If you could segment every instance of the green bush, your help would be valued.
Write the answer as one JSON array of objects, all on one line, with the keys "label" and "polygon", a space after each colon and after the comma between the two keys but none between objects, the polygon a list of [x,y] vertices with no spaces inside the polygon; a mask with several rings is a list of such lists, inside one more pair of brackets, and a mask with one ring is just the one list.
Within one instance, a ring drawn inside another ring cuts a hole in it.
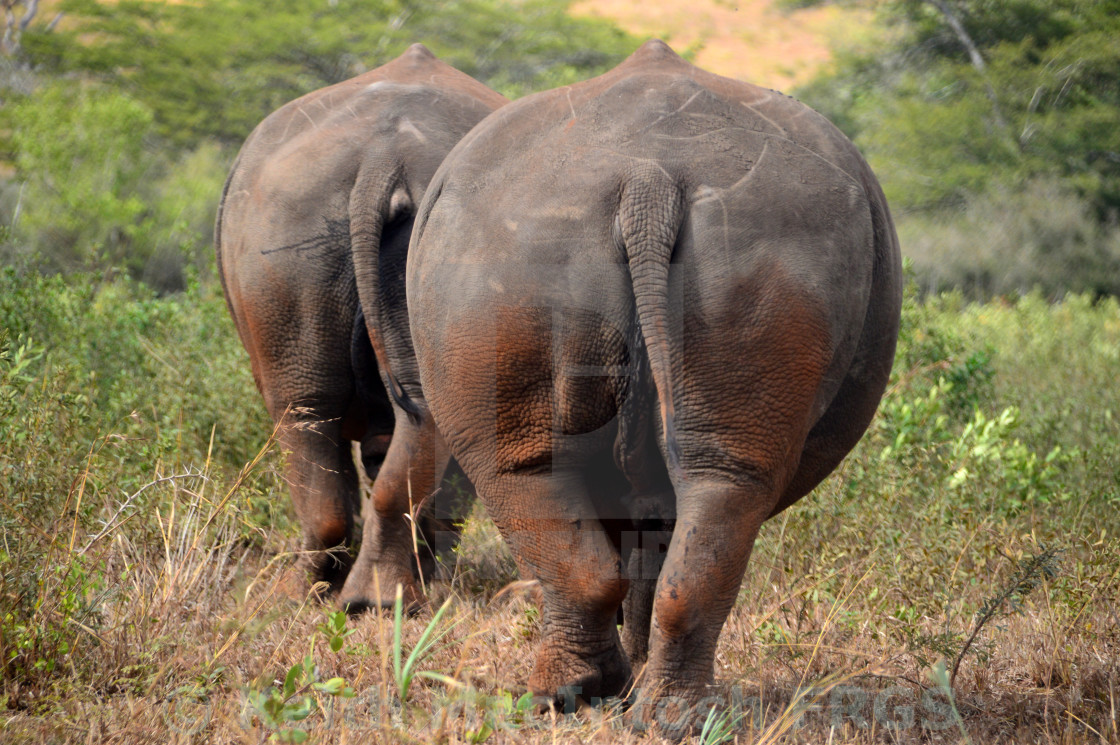
[{"label": "green bush", "polygon": [[[1045,546],[1070,547],[1094,529],[1111,529],[1120,497],[1114,454],[1120,451],[1120,389],[1114,383],[1120,373],[1120,305],[1114,299],[1072,294],[1055,304],[1036,292],[1011,301],[967,302],[960,293],[922,297],[912,283],[906,293],[898,350],[888,391],[868,432],[836,472],[810,496],[764,528],[756,552],[764,566],[770,560],[830,602],[842,597],[853,577],[848,570],[830,574],[828,567],[846,565],[859,557],[878,557],[875,609],[895,619],[901,644],[934,645],[925,622],[932,619],[958,630],[970,626],[969,616],[979,610],[974,587],[1006,564],[1005,556],[1024,556]],[[815,547],[811,556],[790,555],[788,545]]]},{"label": "green bush", "polygon": [[[97,462],[115,461],[105,481],[125,490],[139,485],[161,466],[201,466],[211,456],[216,466],[235,471],[258,451],[272,429],[249,374],[248,361],[230,321],[224,301],[217,287],[193,285],[187,294],[160,298],[142,285],[90,275],[44,277],[7,270],[0,272],[0,327],[7,338],[6,418],[0,421],[11,432],[36,433],[26,425],[41,420],[50,424],[51,441],[29,444],[28,457],[38,459],[54,454],[42,464],[58,463],[67,476],[53,486],[73,481],[73,467],[93,449],[105,448]],[[10,448],[3,457],[15,457]]]},{"label": "green bush", "polygon": [[175,161],[165,164],[159,177],[145,188],[152,227],[143,266],[132,275],[158,291],[176,291],[185,289],[191,278],[210,279],[214,276],[213,235],[216,207],[232,159],[231,150],[205,140],[198,148],[180,153]]},{"label": "green bush", "polygon": [[49,84],[7,108],[5,118],[13,130],[11,138],[18,178],[24,182],[20,197],[20,214],[13,226],[14,237],[40,249],[36,258],[49,271],[78,271],[113,266],[136,269],[136,244],[144,242],[149,226],[144,202],[136,193],[150,169],[150,159],[144,157],[144,140],[154,122],[150,110],[123,94],[70,83]]},{"label": "green bush", "polygon": [[904,253],[913,258],[921,286],[932,293],[957,287],[976,299],[1040,288],[1051,297],[1067,292],[1120,293],[1120,165],[1115,124],[1120,120],[1120,16],[1113,2],[1018,0],[1014,2],[894,0],[876,6],[884,30],[870,43],[840,52],[834,69],[800,89],[797,94],[836,123],[862,149],[879,178],[897,219]]},{"label": "green bush", "polygon": [[5,232],[0,241],[0,258],[10,265],[30,267],[42,273],[121,272],[160,291],[184,290],[189,276],[206,276],[212,271],[211,246],[214,209],[228,165],[229,153],[209,142],[175,157],[156,148],[152,111],[134,99],[105,88],[69,83],[51,83],[12,103],[2,115],[12,129],[10,144],[15,154],[16,176],[0,196]]},{"label": "green bush", "polygon": [[996,187],[971,197],[959,212],[903,215],[897,223],[904,251],[913,261],[916,278],[923,290],[934,293],[956,288],[973,298],[981,299],[997,295],[1025,294],[1036,288],[1054,298],[1068,292],[1087,292],[1095,294],[1120,294],[1120,227],[1102,223],[1094,216],[1091,204],[1057,181],[1039,178],[1012,188]]},{"label": "green bush", "polygon": [[[212,492],[222,490],[268,441],[272,427],[252,383],[247,361],[217,287],[192,285],[186,294],[160,298],[141,284],[96,275],[46,276],[7,269],[0,271],[0,507],[0,680],[50,687],[59,662],[67,660],[72,674],[85,675],[77,652],[95,641],[106,571],[97,554],[80,550],[111,523],[130,541],[162,551],[160,514],[169,515],[170,479],[193,488],[210,480]],[[241,541],[254,544],[263,527],[287,526],[287,492],[274,468],[254,471],[238,490]]]},{"label": "green bush", "polygon": [[953,491],[953,498],[982,502],[1000,514],[1010,514],[1027,506],[1069,497],[1069,483],[1090,479],[1093,498],[1104,498],[1116,489],[1100,448],[1120,447],[1120,436],[1112,419],[1120,404],[1120,394],[1110,382],[1120,368],[1120,310],[1115,299],[1094,300],[1090,295],[1071,296],[1053,305],[1037,292],[1012,302],[966,303],[958,293],[919,301],[913,286],[906,300],[893,381],[870,433],[860,447],[879,451],[879,466],[889,471],[898,466],[923,472],[922,489],[938,500]]}]

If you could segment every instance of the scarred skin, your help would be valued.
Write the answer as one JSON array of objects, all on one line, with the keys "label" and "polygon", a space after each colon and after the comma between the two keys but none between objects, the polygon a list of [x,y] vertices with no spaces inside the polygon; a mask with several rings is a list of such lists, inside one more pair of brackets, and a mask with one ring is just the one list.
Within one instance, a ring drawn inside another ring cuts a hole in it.
[{"label": "scarred skin", "polygon": [[[588,82],[523,98],[488,117],[445,159],[419,209],[407,270],[408,309],[420,375],[400,382],[428,419],[432,417],[516,555],[541,582],[544,599],[542,639],[528,687],[549,697],[573,685],[584,699],[620,693],[636,677],[630,715],[636,724],[653,722],[660,703],[698,703],[712,682],[716,641],[738,592],[759,525],[816,487],[858,441],[873,416],[888,379],[897,338],[902,288],[898,243],[884,197],[867,164],[848,140],[821,116],[785,95],[699,71],[658,41],[650,41],[617,68]],[[615,628],[620,605],[625,619],[621,638]]]},{"label": "scarred skin", "polygon": [[[441,62],[419,43],[385,66],[299,98],[267,117],[247,139],[227,180],[218,214],[216,244],[219,271],[231,313],[251,360],[253,374],[288,456],[287,477],[303,535],[301,554],[287,591],[300,596],[315,582],[326,581],[352,609],[391,603],[398,583],[412,605],[420,601],[413,579],[413,541],[405,513],[430,493],[447,457],[436,452],[433,434],[404,413],[387,393],[396,365],[414,368],[408,336],[403,283],[404,258],[416,208],[443,157],[480,119],[507,102],[501,95]],[[360,441],[364,468],[375,481],[359,554],[352,567],[347,548],[360,506],[350,441]]]}]

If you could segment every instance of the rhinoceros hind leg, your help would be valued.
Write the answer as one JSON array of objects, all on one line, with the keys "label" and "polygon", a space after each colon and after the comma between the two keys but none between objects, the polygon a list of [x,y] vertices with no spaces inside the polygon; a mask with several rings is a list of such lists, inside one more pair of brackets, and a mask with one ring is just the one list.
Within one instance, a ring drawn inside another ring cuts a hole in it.
[{"label": "rhinoceros hind leg", "polygon": [[528,688],[535,694],[558,701],[574,696],[585,700],[622,694],[631,682],[631,667],[620,646],[615,615],[627,591],[627,584],[618,550],[600,522],[580,480],[551,474],[518,472],[493,474],[483,486],[491,515],[521,564],[540,581],[543,596],[542,637]]},{"label": "rhinoceros hind leg", "polygon": [[354,509],[358,485],[357,476],[348,441],[342,440],[336,419],[324,420],[305,416],[287,417],[282,421],[280,438],[282,447],[287,453],[287,476],[302,533],[299,558],[286,579],[284,593],[294,597],[301,597],[325,582],[327,588],[318,587],[317,594],[324,596],[337,592],[342,586],[351,564],[348,546],[354,528]]},{"label": "rhinoceros hind leg", "polygon": [[[376,608],[391,608],[395,601],[397,586],[401,587],[405,608],[412,613],[424,604],[424,596],[415,578],[417,554],[427,550],[419,544],[427,539],[423,536],[419,507],[431,492],[446,467],[446,454],[438,455],[443,449],[429,417],[418,424],[399,413],[389,448],[372,488],[371,503],[366,505],[361,548],[340,595],[339,602],[353,614]],[[414,515],[417,521],[415,538],[412,520]]]}]

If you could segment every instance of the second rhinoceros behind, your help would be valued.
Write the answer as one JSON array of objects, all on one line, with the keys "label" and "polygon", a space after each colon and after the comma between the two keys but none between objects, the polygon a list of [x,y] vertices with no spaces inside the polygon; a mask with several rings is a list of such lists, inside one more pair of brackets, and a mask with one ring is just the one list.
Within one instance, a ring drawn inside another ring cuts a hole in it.
[{"label": "second rhinoceros behind", "polygon": [[[391,401],[396,370],[415,367],[408,335],[403,282],[404,263],[415,212],[435,171],[451,148],[480,120],[507,101],[499,94],[437,59],[419,43],[393,61],[357,77],[301,97],[268,116],[247,139],[228,178],[219,211],[216,238],[218,266],[229,307],[252,364],[253,375],[288,455],[287,476],[302,532],[302,550],[289,591],[303,594],[311,583],[327,581],[351,609],[391,603],[398,584],[412,606],[421,602],[413,580],[413,538],[405,516],[430,493],[444,461],[434,451],[433,436]],[[350,441],[361,442],[364,465],[375,481],[360,552],[352,568],[347,550],[358,509],[358,483]]]}]

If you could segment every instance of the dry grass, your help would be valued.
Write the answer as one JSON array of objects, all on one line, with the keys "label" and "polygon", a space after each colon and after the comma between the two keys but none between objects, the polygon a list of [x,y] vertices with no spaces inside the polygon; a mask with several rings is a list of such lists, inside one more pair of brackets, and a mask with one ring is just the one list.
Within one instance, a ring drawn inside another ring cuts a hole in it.
[{"label": "dry grass", "polygon": [[[512,560],[480,509],[468,520],[447,580],[429,584],[433,609],[450,597],[442,642],[413,668],[439,677],[415,676],[403,703],[393,671],[394,646],[408,657],[433,617],[430,610],[402,622],[397,646],[391,616],[372,614],[345,621],[352,633],[332,652],[331,606],[285,601],[279,589],[297,541],[273,443],[237,471],[249,443],[227,435],[259,431],[264,418],[197,424],[211,410],[259,407],[247,370],[231,328],[211,347],[206,340],[226,309],[219,293],[184,315],[146,305],[151,327],[111,336],[101,326],[73,324],[83,338],[114,339],[113,357],[130,361],[128,338],[140,337],[169,362],[128,379],[153,412],[112,417],[67,392],[57,368],[31,374],[35,351],[0,343],[0,743],[263,742],[287,729],[319,742],[657,742],[656,735],[621,728],[615,708],[543,715],[519,706],[539,633],[536,607],[516,593],[498,594],[514,577]],[[1037,296],[970,307],[955,295],[918,301],[908,293],[894,378],[876,420],[855,452],[815,493],[764,526],[717,651],[715,695],[742,717],[730,735],[740,743],[1120,743],[1120,547],[1115,518],[1120,496],[1116,474],[1120,309],[1115,301],[1074,296],[1055,306]],[[1048,548],[1061,549],[1057,575],[1021,573]],[[120,297],[102,313],[106,324],[136,317],[136,302]],[[28,315],[51,315],[34,301],[54,286],[35,282],[24,292]],[[55,286],[56,302],[88,311],[111,301],[77,302]],[[1032,581],[996,608],[979,628],[978,611]],[[950,701],[943,689],[968,638]],[[78,345],[57,325],[58,353]],[[291,697],[275,694],[291,676]],[[310,654],[313,664],[288,676]]]},{"label": "dry grass", "polygon": [[[418,669],[441,673],[442,681],[417,678],[402,706],[392,675],[392,617],[373,613],[347,622],[353,631],[340,652],[331,652],[323,624],[330,607],[282,600],[277,590],[293,539],[274,531],[262,552],[236,542],[240,512],[236,482],[223,492],[202,473],[151,484],[165,496],[154,518],[158,541],[144,542],[118,518],[91,540],[74,539],[60,525],[48,563],[98,572],[96,618],[80,622],[72,647],[51,676],[10,688],[2,738],[5,742],[261,742],[277,732],[250,703],[251,692],[281,685],[287,671],[311,653],[319,681],[341,676],[357,695],[351,699],[305,690],[317,703],[311,716],[292,724],[316,742],[658,742],[658,737],[621,728],[616,712],[589,708],[569,716],[517,711],[517,700],[530,671],[537,626],[536,607],[514,593],[495,600],[493,589],[512,579],[491,525],[478,513],[471,518],[451,581],[433,585],[432,607],[452,595],[446,637]],[[733,735],[735,742],[1031,742],[1054,743],[1116,742],[1120,681],[1117,599],[1120,591],[1120,549],[1115,538],[1074,537],[1060,588],[1048,586],[1018,614],[1008,614],[982,634],[986,659],[965,658],[955,695],[959,723],[924,657],[932,652],[897,632],[901,622],[889,613],[908,588],[893,578],[896,555],[823,550],[796,509],[766,527],[738,602],[724,630],[717,656],[717,694],[744,715]],[[998,567],[988,579],[974,574],[951,597],[955,609],[978,606],[1007,576]],[[402,623],[406,656],[431,619],[430,610]],[[948,621],[931,615],[911,624],[930,637],[942,631]],[[58,580],[40,611],[43,628],[51,627],[51,597],[70,585]],[[923,527],[914,525],[901,542],[924,540]],[[974,531],[973,548],[996,526],[983,524]],[[1030,547],[1031,536],[1017,536],[1008,550]],[[822,500],[837,498],[839,479],[832,479]],[[957,563],[971,562],[966,545]],[[128,511],[106,504],[106,515]]]}]

